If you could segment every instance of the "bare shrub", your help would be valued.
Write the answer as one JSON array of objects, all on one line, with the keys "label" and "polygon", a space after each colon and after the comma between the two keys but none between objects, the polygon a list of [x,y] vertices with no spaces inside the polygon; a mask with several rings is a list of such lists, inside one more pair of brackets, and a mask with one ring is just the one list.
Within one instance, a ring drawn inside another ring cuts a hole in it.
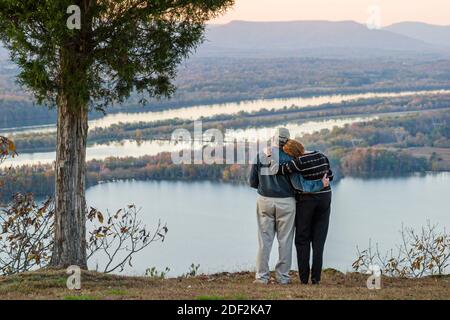
[{"label": "bare shrub", "polygon": [[[0,275],[9,275],[46,267],[50,260],[53,244],[54,203],[51,198],[38,205],[31,194],[27,195],[16,194],[11,202],[4,208],[0,210],[1,231],[0,236]],[[108,215],[105,222],[104,215],[98,210],[92,207],[87,214],[88,230],[92,230],[87,237],[87,250],[88,258],[92,258],[97,253],[102,253],[106,256],[105,265],[101,268],[102,272],[108,273],[116,271],[122,272],[127,265],[131,266],[133,256],[155,241],[163,241],[168,230],[159,223],[152,234],[138,218],[140,211],[133,204],[125,208],[118,211],[113,215]]]},{"label": "bare shrub", "polygon": [[380,252],[378,244],[373,247],[371,242],[369,242],[369,247],[363,251],[357,250],[358,257],[351,266],[356,272],[370,270],[370,266],[376,265],[380,267],[384,275],[395,277],[399,277],[418,278],[433,275],[445,275],[450,264],[450,236],[445,229],[438,231],[438,225],[431,225],[429,221],[426,226],[421,228],[418,232],[412,228],[408,228],[403,226],[400,232],[402,241],[396,248],[384,253]]},{"label": "bare shrub", "polygon": [[107,258],[107,262],[101,271],[105,273],[110,273],[116,271],[122,272],[127,264],[132,267],[132,259],[135,254],[141,251],[154,242],[161,241],[163,242],[168,230],[166,226],[162,226],[160,220],[154,231],[150,233],[138,218],[140,210],[134,205],[130,205],[125,209],[120,209],[113,215],[108,214],[105,224],[103,214],[96,209],[92,207],[87,217],[90,222],[98,221],[100,225],[95,225],[93,231],[91,231],[88,240],[88,259],[97,253],[103,253]]},{"label": "bare shrub", "polygon": [[46,266],[50,260],[51,248],[53,244],[52,236],[54,208],[51,200],[47,199],[42,205],[38,206],[31,195],[26,195],[16,194],[13,198],[12,202],[5,208],[0,211],[0,221],[2,230],[0,236],[0,274],[7,275],[27,271],[32,269]]}]

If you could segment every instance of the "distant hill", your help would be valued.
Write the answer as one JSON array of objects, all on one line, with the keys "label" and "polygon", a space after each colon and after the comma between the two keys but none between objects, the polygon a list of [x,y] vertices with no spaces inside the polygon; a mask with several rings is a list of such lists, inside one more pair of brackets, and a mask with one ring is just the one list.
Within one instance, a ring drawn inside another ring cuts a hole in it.
[{"label": "distant hill", "polygon": [[450,26],[442,26],[432,25],[424,23],[412,22],[404,22],[400,23],[394,24],[383,29],[385,30],[412,38],[431,44],[438,46],[450,48]]},{"label": "distant hill", "polygon": [[291,55],[306,54],[314,56],[333,55],[359,55],[363,54],[374,55],[391,55],[402,52],[410,54],[423,54],[440,53],[444,47],[418,39],[386,30],[371,30],[364,25],[350,21],[337,22],[323,21],[260,22],[259,22],[234,21],[227,24],[208,28],[205,44],[199,50],[197,54],[201,56],[232,55]]},{"label": "distant hill", "polygon": [[[379,30],[371,30],[363,24],[351,21],[332,22],[328,21],[300,21],[266,22],[233,21],[223,25],[208,25],[206,35],[206,42],[197,50],[196,57],[219,57],[223,56],[244,57],[256,57],[260,56],[269,57],[303,56],[314,57],[342,57],[346,58],[383,56],[396,57],[404,55],[425,56],[446,54],[446,57],[450,57],[450,26],[438,26],[415,22],[406,22],[395,24]],[[0,60],[8,59],[8,52],[0,45]]]}]

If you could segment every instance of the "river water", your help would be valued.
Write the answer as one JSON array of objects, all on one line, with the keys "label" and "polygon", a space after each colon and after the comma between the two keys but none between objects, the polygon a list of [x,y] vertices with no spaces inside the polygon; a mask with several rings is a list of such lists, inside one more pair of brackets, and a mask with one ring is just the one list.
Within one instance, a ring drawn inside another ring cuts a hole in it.
[{"label": "river water", "polygon": [[[114,142],[107,144],[97,144],[87,148],[87,160],[102,160],[109,157],[128,157],[126,156],[138,157],[146,155],[155,155],[162,152],[173,152],[192,147],[189,143],[176,143],[169,141],[152,141],[138,142],[132,141],[126,141]],[[324,129],[331,129],[334,127],[341,127],[348,124],[372,120],[377,118],[376,116],[368,117],[340,118],[324,120],[301,122],[288,122],[284,126],[290,130],[293,137],[300,137],[305,134],[310,133]],[[9,159],[0,165],[0,168],[14,166],[42,164],[50,164],[54,162],[56,158],[56,152],[39,152],[37,153],[27,153],[21,154],[13,159]],[[232,130],[227,131],[227,139],[234,139],[238,141],[243,141],[247,140],[252,141],[261,140],[261,141],[270,139],[276,127],[266,127]]]},{"label": "river water", "polygon": [[[98,185],[87,190],[88,204],[104,210],[108,209],[113,211],[132,203],[142,208],[141,219],[150,227],[155,226],[159,219],[168,225],[169,232],[164,243],[155,243],[137,255],[133,262],[133,268],[128,268],[128,274],[143,274],[146,268],[153,266],[162,271],[167,265],[171,270],[168,276],[177,276],[188,271],[189,266],[193,263],[200,264],[200,271],[208,273],[224,271],[254,270],[257,245],[255,190],[243,185],[222,184],[209,182],[159,182],[151,181],[143,182],[123,181]],[[373,244],[378,243],[383,251],[393,248],[402,241],[399,232],[402,225],[419,228],[428,222],[439,224],[441,228],[450,229],[450,201],[448,194],[450,187],[450,173],[444,173],[402,178],[376,179],[367,180],[348,178],[342,179],[334,188],[330,229],[324,257],[324,267],[330,267],[349,272],[356,257],[356,247],[367,248],[370,238]],[[102,256],[90,261],[92,268],[98,262],[101,267],[103,260]],[[271,261],[273,268],[277,255],[275,243]]]},{"label": "river water", "polygon": [[[266,99],[245,101],[234,103],[202,105],[173,109],[168,109],[163,111],[128,113],[119,113],[109,114],[99,119],[89,121],[89,129],[109,127],[114,124],[127,123],[148,122],[178,118],[183,119],[196,120],[202,117],[209,117],[224,114],[236,114],[242,111],[249,112],[259,111],[263,109],[272,109],[279,110],[293,105],[301,107],[317,106],[329,103],[337,103],[354,101],[359,99],[382,98],[395,98],[409,96],[448,94],[450,90],[427,90],[423,91],[409,91],[393,93],[373,93],[371,92],[358,94],[338,95],[327,95],[308,98]],[[4,135],[20,132],[51,132],[56,130],[54,125],[7,128],[0,129],[0,133]]]}]

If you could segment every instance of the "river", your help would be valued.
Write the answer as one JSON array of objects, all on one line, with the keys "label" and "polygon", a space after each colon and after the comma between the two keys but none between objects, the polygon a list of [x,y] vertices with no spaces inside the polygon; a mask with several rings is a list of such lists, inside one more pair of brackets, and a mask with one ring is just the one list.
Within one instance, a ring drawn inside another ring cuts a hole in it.
[{"label": "river", "polygon": [[[393,93],[367,93],[344,95],[330,95],[307,98],[265,99],[223,104],[203,105],[154,112],[132,113],[121,113],[109,114],[102,118],[89,121],[89,128],[107,127],[119,123],[126,123],[147,122],[179,118],[194,120],[204,117],[209,117],[221,114],[235,114],[243,111],[250,112],[264,109],[280,109],[294,105],[304,107],[364,99],[387,97],[393,98],[407,96],[434,95],[450,93],[450,90],[430,90],[426,91],[409,91]],[[117,157],[132,156],[155,155],[161,152],[169,152],[178,151],[187,146],[182,144],[175,144],[169,141],[144,141],[138,144],[134,141],[120,141],[107,144],[96,144],[87,148],[87,160],[101,160],[112,156]],[[325,129],[330,129],[335,126],[340,127],[348,124],[376,119],[375,115],[364,117],[325,119],[315,121],[306,121],[288,122],[284,124],[294,136],[300,137],[305,134]],[[0,167],[41,164],[50,164],[55,160],[56,156],[55,152],[39,152],[35,153],[25,153],[14,159],[5,161]],[[233,138],[251,140],[257,138],[262,140],[269,138],[275,127],[261,127],[252,129],[238,130],[231,134]],[[55,125],[11,128],[0,129],[0,134],[7,135],[17,133],[50,132],[55,131]]]},{"label": "river", "polygon": [[[242,111],[249,112],[259,111],[263,109],[272,109],[279,110],[293,105],[301,107],[306,107],[317,106],[332,103],[337,103],[355,101],[360,99],[383,98],[395,98],[409,96],[449,94],[450,90],[425,90],[423,91],[408,91],[393,93],[382,92],[378,93],[369,92],[367,93],[342,95],[327,95],[307,98],[265,99],[245,101],[233,103],[202,105],[173,109],[169,109],[162,111],[130,113],[117,113],[109,114],[99,119],[89,121],[89,129],[102,128],[108,127],[114,124],[127,123],[148,122],[178,118],[183,119],[196,120],[202,117],[209,117],[224,114],[236,114]],[[39,132],[51,132],[56,130],[54,125],[7,128],[0,129],[1,135],[7,135],[20,132],[28,133]]]},{"label": "river", "polygon": [[[164,243],[154,243],[137,255],[133,262],[133,268],[128,268],[128,274],[142,275],[148,267],[155,267],[162,271],[166,266],[170,268],[169,276],[177,276],[186,272],[192,263],[200,264],[200,272],[210,273],[224,271],[254,270],[257,245],[255,206],[256,192],[247,186],[206,182],[157,182],[153,181],[141,182],[123,181],[98,185],[87,190],[88,204],[103,210],[109,209],[113,212],[118,209],[132,203],[142,208],[141,218],[150,228],[156,224],[159,219],[168,225],[169,232]],[[329,234],[324,257],[324,267],[330,267],[345,271],[351,271],[351,265],[356,257],[356,247],[367,248],[370,239],[384,250],[393,248],[402,241],[399,232],[402,225],[419,228],[428,222],[439,224],[441,228],[450,229],[450,201],[448,194],[450,183],[450,173],[442,173],[402,178],[372,179],[368,180],[344,178],[334,187],[332,211]],[[102,257],[90,261],[91,268],[97,263],[102,264]],[[277,254],[275,249],[272,255],[271,264],[273,268]]]},{"label": "river", "polygon": [[[162,152],[169,152],[180,151],[191,146],[186,143],[176,143],[169,141],[144,141],[140,142],[125,140],[127,141],[113,142],[106,144],[96,144],[87,148],[87,160],[102,160],[109,157],[125,157],[129,156],[138,157],[146,155],[155,155]],[[300,122],[289,122],[284,124],[290,131],[293,137],[300,137],[306,134],[325,129],[331,129],[334,127],[341,127],[347,124],[373,120],[379,118],[376,116],[366,117],[340,118],[323,120]],[[25,165],[50,164],[54,162],[56,158],[56,152],[39,152],[35,153],[23,153],[13,159],[8,159],[4,163],[0,164],[0,168]],[[274,131],[277,126],[271,127],[264,127],[234,130],[227,130],[227,138],[234,139],[238,141],[245,141],[268,140],[272,136]]]}]

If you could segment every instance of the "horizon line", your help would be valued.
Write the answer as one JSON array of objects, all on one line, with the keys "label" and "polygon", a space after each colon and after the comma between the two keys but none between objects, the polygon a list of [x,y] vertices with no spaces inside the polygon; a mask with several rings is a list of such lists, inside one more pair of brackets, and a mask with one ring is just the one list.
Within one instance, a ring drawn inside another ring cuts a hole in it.
[{"label": "horizon line", "polygon": [[[351,22],[363,25],[365,25],[364,21],[363,23],[356,20],[336,20],[316,19],[306,20],[308,19],[288,20],[252,20],[234,19],[224,23],[207,23],[207,25],[224,26],[236,22],[260,23],[278,23],[301,22],[325,22],[336,23]],[[407,20],[396,22],[389,24],[381,26],[384,28],[398,24],[413,23],[427,25],[437,27],[446,27],[450,28],[450,24],[446,25],[432,23],[421,21]]]}]

